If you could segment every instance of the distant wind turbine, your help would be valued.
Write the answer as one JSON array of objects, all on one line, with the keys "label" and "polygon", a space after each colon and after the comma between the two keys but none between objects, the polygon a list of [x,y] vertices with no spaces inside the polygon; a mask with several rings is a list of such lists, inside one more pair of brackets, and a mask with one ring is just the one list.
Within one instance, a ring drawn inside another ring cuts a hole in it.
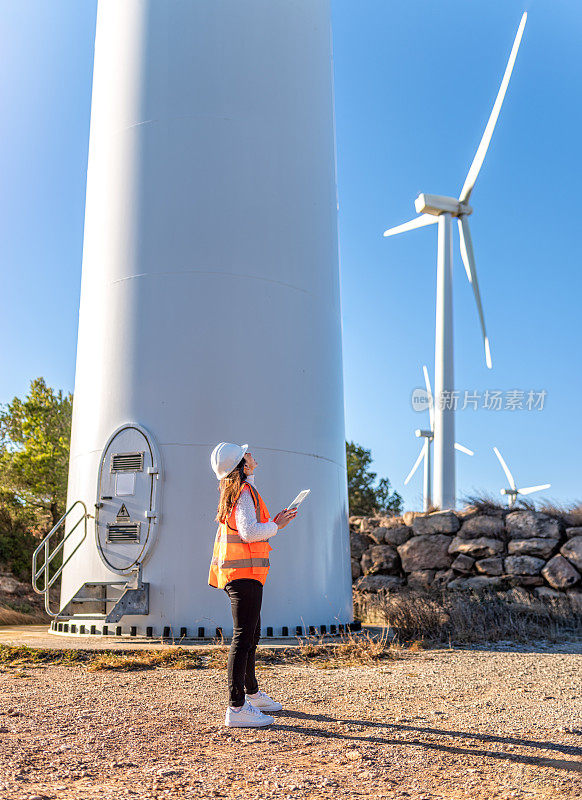
[{"label": "distant wind turbine", "polygon": [[508,507],[514,507],[518,495],[527,495],[539,491],[550,488],[551,484],[546,484],[529,487],[517,488],[516,483],[506,463],[500,453],[497,447],[492,447],[508,479],[510,485],[509,489],[501,489],[501,494],[508,496]]},{"label": "distant wind turbine", "polygon": [[[418,457],[414,465],[405,480],[403,485],[407,485],[419,466],[424,459],[423,491],[423,510],[428,511],[432,504],[431,463],[431,446],[434,436],[434,403],[427,366],[423,364],[423,371],[428,401],[429,418],[430,426],[429,430],[417,429],[414,434],[419,438],[425,439]],[[454,447],[458,450],[472,456],[474,452],[455,441]]]},{"label": "distant wind turbine", "polygon": [[527,19],[527,13],[523,13],[501,84],[489,119],[458,199],[450,197],[420,194],[414,203],[419,216],[408,222],[385,231],[386,237],[438,222],[437,281],[435,350],[435,391],[437,399],[434,428],[434,503],[442,509],[455,507],[454,406],[446,400],[453,397],[454,382],[452,293],[452,217],[456,217],[460,236],[460,250],[467,277],[473,289],[484,344],[485,360],[488,368],[492,367],[490,344],[487,334],[478,283],[472,242],[468,220],[472,210],[468,203],[491,140],[506,93]]}]

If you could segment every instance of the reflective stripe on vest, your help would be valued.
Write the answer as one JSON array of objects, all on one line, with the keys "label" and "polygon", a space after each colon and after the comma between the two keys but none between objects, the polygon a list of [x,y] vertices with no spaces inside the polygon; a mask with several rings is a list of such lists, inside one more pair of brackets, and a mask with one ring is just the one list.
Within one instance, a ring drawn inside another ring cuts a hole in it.
[{"label": "reflective stripe on vest", "polygon": [[244,559],[226,560],[221,562],[217,559],[213,558],[211,563],[217,565],[219,564],[221,568],[226,569],[257,567],[266,567],[270,566],[269,558],[254,558]]},{"label": "reflective stripe on vest", "polygon": [[236,527],[236,504],[244,488],[248,487],[255,507],[257,522],[262,523],[269,521],[270,517],[268,510],[265,505],[257,490],[249,484],[244,483],[241,487],[228,518],[221,522],[217,531],[210,568],[208,583],[212,586],[223,588],[230,581],[239,578],[253,578],[264,584],[270,565],[268,554],[272,548],[266,540],[254,542],[245,542],[240,536]]}]

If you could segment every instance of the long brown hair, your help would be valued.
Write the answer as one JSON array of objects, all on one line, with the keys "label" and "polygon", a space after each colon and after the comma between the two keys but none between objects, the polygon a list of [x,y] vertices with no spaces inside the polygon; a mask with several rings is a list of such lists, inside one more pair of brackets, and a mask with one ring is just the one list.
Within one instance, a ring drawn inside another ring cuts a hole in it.
[{"label": "long brown hair", "polygon": [[232,512],[237,497],[242,485],[246,479],[246,474],[244,470],[245,462],[244,457],[229,474],[220,480],[219,487],[220,494],[216,518],[217,523],[227,519]]}]

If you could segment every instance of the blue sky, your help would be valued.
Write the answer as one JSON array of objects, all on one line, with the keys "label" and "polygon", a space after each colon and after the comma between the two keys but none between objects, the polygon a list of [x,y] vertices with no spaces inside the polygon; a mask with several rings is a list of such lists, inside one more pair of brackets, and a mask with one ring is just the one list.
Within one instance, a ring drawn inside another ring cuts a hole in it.
[{"label": "blue sky", "polygon": [[[471,221],[481,292],[492,345],[493,371],[485,368],[475,306],[458,253],[458,239],[455,231],[454,304],[456,386],[461,391],[547,391],[542,411],[466,409],[457,413],[457,440],[476,451],[473,458],[459,454],[457,461],[458,495],[481,490],[497,493],[505,481],[491,447],[497,444],[521,485],[553,483],[543,496],[564,504],[580,499],[580,435],[577,424],[582,386],[580,359],[581,244],[577,191],[582,182],[579,146],[582,116],[581,4],[575,0],[439,0],[357,0],[332,0],[333,17],[347,437],[372,449],[375,469],[403,494],[407,509],[420,507],[421,471],[406,488],[402,484],[419,451],[413,429],[427,425],[426,418],[411,409],[410,392],[422,384],[421,365],[426,362],[433,377],[436,264],[436,229],[432,227],[385,240],[382,231],[414,216],[414,199],[419,192],[458,195],[488,117],[523,9],[530,12],[525,34],[499,123],[471,200],[475,212]],[[0,403],[25,394],[32,378],[42,374],[51,386],[73,391],[80,282],[95,13],[95,0],[0,0],[0,176],[0,228],[3,298],[0,333],[4,344],[0,366]]]}]

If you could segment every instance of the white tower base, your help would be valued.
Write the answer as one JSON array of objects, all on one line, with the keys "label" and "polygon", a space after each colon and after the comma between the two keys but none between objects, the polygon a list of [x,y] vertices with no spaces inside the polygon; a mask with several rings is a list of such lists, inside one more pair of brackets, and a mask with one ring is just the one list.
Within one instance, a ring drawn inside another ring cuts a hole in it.
[{"label": "white tower base", "polygon": [[[345,625],[353,620],[348,525],[339,283],[330,10],[328,0],[232,0],[188,2],[181,0],[98,0],[83,262],[68,501],[83,500],[93,515],[86,540],[68,539],[65,557],[80,545],[63,571],[61,605],[86,632],[107,625],[154,635],[233,629],[227,594],[207,586],[208,570],[216,528],[217,482],[208,460],[218,441],[248,442],[258,462],[257,485],[273,516],[303,487],[313,491],[294,522],[274,537],[270,572],[264,591],[262,626],[274,632]],[[116,604],[98,593],[130,579],[147,585],[147,599],[137,585],[120,621],[104,622]]]}]

